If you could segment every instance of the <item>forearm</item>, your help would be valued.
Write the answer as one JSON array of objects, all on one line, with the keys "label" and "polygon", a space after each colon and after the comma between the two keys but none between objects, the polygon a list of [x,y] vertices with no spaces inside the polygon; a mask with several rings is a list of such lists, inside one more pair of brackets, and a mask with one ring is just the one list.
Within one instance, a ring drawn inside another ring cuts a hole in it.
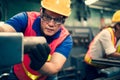
[{"label": "forearm", "polygon": [[16,30],[11,26],[7,24],[3,23],[1,24],[0,25],[0,32],[16,32]]},{"label": "forearm", "polygon": [[[47,75],[53,75],[58,73],[59,69],[57,70],[58,69],[54,66],[52,65],[55,65],[49,62],[46,62],[40,70],[39,69],[40,74]],[[45,66],[48,65],[50,66]]]},{"label": "forearm", "polygon": [[0,26],[0,32],[5,32],[3,27]]},{"label": "forearm", "polygon": [[113,57],[120,58],[120,53],[113,53],[109,55],[107,56],[109,57]]}]

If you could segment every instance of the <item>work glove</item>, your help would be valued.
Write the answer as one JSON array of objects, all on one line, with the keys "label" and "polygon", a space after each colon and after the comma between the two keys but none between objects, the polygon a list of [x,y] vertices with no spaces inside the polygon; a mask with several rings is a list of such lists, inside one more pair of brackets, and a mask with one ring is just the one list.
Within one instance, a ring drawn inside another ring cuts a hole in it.
[{"label": "work glove", "polygon": [[30,67],[32,69],[37,71],[38,70],[42,67],[47,60],[48,56],[50,52],[50,49],[47,43],[43,43],[45,44],[37,44],[35,47],[34,45],[32,49],[31,47],[31,51],[29,55],[31,60]]}]

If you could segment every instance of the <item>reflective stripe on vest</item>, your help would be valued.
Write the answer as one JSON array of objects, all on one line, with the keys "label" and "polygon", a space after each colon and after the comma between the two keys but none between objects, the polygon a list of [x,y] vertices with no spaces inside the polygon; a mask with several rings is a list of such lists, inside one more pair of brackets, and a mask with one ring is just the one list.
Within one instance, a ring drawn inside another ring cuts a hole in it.
[{"label": "reflective stripe on vest", "polygon": [[22,62],[22,64],[23,68],[28,77],[32,79],[32,80],[36,80],[41,76],[39,75],[34,75],[28,71],[27,70],[24,65]]},{"label": "reflective stripe on vest", "polygon": [[[42,76],[42,78],[40,78],[41,76],[38,72],[31,69],[30,69],[29,65],[30,63],[30,59],[27,53],[26,55],[25,53],[24,58],[23,62],[24,61],[22,64],[23,65],[19,65],[13,67],[16,68],[13,70],[15,70],[20,67],[24,67],[21,69],[24,69],[24,73],[29,77],[29,79],[23,78],[22,78],[19,76],[23,74],[20,74],[20,71],[15,71],[15,73],[20,80],[30,80],[28,79],[32,80],[30,79],[34,80],[38,79],[39,78],[41,80],[45,80],[46,76]],[[69,33],[65,28],[64,26],[61,26],[61,32],[59,38],[58,38],[53,41],[51,41],[53,42],[49,44],[49,45],[51,49],[50,56],[49,54],[48,61],[50,61],[50,59],[55,50],[58,45],[59,47],[59,44],[61,44],[65,38],[69,35]],[[28,16],[28,25],[25,31],[24,35],[27,36],[36,36],[36,32],[32,29],[32,24],[33,26],[34,21],[39,15],[39,13],[33,12],[27,12]]]},{"label": "reflective stripe on vest", "polygon": [[115,48],[116,44],[116,38],[114,32],[112,28],[108,28],[109,31],[112,37],[111,38],[112,42]]},{"label": "reflective stripe on vest", "polygon": [[[114,34],[114,32],[112,28],[105,28],[110,32],[111,36],[111,40],[115,48],[116,42],[116,38]],[[90,47],[89,49],[85,56],[84,61],[89,64],[92,65],[91,63],[92,59],[92,56],[90,54]],[[91,46],[94,41],[94,39],[90,44],[89,48],[90,46],[91,48]],[[98,33],[98,35],[99,35],[99,34]]]}]

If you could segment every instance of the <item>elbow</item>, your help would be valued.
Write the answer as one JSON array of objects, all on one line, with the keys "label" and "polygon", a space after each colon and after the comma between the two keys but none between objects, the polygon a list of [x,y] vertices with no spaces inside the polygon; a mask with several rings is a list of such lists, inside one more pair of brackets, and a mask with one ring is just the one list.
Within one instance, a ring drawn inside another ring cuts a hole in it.
[{"label": "elbow", "polygon": [[42,68],[39,72],[44,75],[48,75],[48,76],[57,74],[61,69],[60,67],[48,67],[50,68],[45,69],[47,68]]},{"label": "elbow", "polygon": [[62,68],[54,68],[54,70],[53,68],[49,74],[50,75],[54,75],[58,73],[61,69]]}]

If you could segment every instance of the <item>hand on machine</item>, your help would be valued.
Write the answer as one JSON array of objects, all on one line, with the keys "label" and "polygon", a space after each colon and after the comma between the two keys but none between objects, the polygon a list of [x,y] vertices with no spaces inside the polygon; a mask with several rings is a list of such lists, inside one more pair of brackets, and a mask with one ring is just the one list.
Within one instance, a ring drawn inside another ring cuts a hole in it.
[{"label": "hand on machine", "polygon": [[34,70],[39,70],[42,66],[47,60],[48,56],[50,52],[50,50],[49,46],[45,43],[43,44],[39,44],[35,46],[31,49],[31,51],[29,55],[31,59],[31,62],[30,67]]},{"label": "hand on machine", "polygon": [[23,44],[25,44],[24,48],[25,48],[24,52],[29,52],[29,55],[31,60],[30,67],[34,70],[39,70],[44,64],[47,60],[49,53],[50,53],[50,49],[47,43],[46,42],[45,38],[41,37],[29,37],[32,39],[27,38],[23,41],[26,42]]}]

